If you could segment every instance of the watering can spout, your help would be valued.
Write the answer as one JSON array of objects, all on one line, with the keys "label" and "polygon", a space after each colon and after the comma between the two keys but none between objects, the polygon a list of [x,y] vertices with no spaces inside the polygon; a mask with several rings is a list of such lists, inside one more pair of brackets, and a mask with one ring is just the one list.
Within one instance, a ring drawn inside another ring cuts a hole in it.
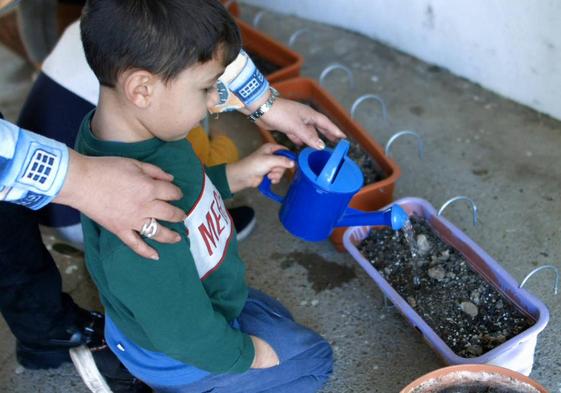
[{"label": "watering can spout", "polygon": [[398,230],[402,229],[409,220],[409,216],[401,206],[395,204],[390,208],[391,210],[391,220],[392,226],[391,224],[392,229],[397,230]]},{"label": "watering can spout", "polygon": [[361,226],[386,226],[391,228],[394,230],[400,230],[405,225],[409,218],[406,212],[399,205],[395,204],[383,211],[371,212],[367,212],[349,208],[347,208],[344,215],[337,223],[336,227]]}]

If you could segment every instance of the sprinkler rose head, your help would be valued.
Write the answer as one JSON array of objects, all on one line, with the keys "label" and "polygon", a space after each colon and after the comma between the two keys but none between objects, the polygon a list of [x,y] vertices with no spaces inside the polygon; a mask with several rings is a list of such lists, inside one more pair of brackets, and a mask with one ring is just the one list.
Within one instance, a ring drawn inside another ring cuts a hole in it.
[{"label": "sprinkler rose head", "polygon": [[391,209],[391,225],[393,230],[400,230],[410,218],[403,208],[396,204],[394,204]]}]

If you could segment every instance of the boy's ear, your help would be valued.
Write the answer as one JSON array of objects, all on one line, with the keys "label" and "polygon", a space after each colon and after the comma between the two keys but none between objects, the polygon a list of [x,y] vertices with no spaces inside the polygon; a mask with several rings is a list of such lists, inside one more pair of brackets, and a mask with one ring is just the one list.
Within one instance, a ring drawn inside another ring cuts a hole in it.
[{"label": "boy's ear", "polygon": [[136,106],[142,109],[149,107],[151,103],[155,88],[155,84],[158,80],[154,75],[147,71],[143,70],[134,70],[123,74],[123,87],[126,98]]}]

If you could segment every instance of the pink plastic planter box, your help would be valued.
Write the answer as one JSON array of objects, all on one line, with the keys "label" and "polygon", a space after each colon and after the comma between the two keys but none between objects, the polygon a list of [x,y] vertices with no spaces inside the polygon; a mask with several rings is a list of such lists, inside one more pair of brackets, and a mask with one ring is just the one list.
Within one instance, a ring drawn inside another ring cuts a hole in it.
[{"label": "pink plastic planter box", "polygon": [[359,251],[357,245],[368,236],[370,227],[351,227],[346,230],[343,237],[344,247],[371,277],[385,295],[411,324],[421,332],[424,338],[434,351],[448,364],[491,364],[511,369],[528,376],[532,369],[537,336],[545,327],[550,319],[547,307],[538,299],[525,290],[520,288],[518,282],[479,246],[460,230],[443,217],[439,216],[433,206],[424,200],[416,198],[405,198],[396,201],[410,216],[415,213],[420,217],[425,218],[441,239],[462,253],[473,270],[507,298],[535,323],[529,328],[482,355],[474,358],[466,358],[456,355],[451,349],[407,302],[390,285],[383,277]]}]

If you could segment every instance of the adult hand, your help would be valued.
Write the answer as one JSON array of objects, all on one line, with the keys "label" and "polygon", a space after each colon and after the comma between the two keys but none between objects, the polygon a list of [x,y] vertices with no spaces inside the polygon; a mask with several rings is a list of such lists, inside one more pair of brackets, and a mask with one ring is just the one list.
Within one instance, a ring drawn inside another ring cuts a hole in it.
[{"label": "adult hand", "polygon": [[330,120],[326,116],[303,104],[279,97],[275,102],[269,111],[264,114],[258,121],[258,125],[267,129],[280,131],[286,134],[291,141],[298,145],[305,144],[317,149],[321,149],[325,148],[325,144],[318,136],[317,131],[326,136],[329,140],[334,142],[339,139],[346,137],[344,133]]},{"label": "adult hand", "polygon": [[[151,218],[172,222],[179,222],[185,219],[185,212],[165,202],[180,199],[182,195],[181,190],[171,183],[173,177],[155,166],[129,159],[112,157],[86,157],[69,149],[70,157],[68,173],[63,188],[54,202],[74,207],[119,237],[124,243],[141,256],[155,260],[159,258],[157,252],[143,241],[138,232]],[[160,225],[153,239],[165,243],[174,243],[180,241],[180,235]]]}]

